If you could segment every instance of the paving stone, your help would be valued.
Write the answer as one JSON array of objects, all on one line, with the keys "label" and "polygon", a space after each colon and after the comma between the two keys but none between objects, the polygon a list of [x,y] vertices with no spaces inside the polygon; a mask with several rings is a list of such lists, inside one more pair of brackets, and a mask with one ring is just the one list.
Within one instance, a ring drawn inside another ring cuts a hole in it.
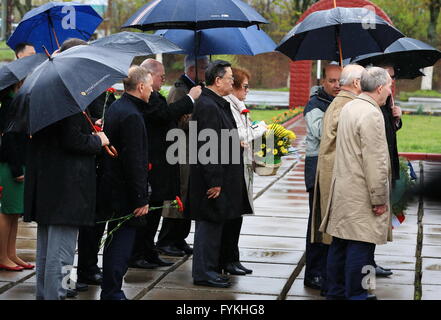
[{"label": "paving stone", "polygon": [[425,245],[424,245],[422,249],[422,257],[425,258],[441,258],[441,251],[439,246]]},{"label": "paving stone", "polygon": [[430,234],[441,235],[441,225],[424,225],[423,228],[423,234],[426,235]]},{"label": "paving stone", "polygon": [[423,220],[423,224],[428,225],[441,225],[441,212],[438,211],[437,210],[435,215],[434,212],[430,210],[426,210],[425,208],[424,213]]},{"label": "paving stone", "polygon": [[243,263],[247,262],[266,263],[289,264],[298,264],[298,263],[303,255],[303,251],[297,251],[275,250],[256,249],[252,249],[240,248],[240,259]]},{"label": "paving stone", "polygon": [[423,272],[426,271],[441,271],[441,259],[435,259],[427,258],[423,258],[422,261],[422,268]]},{"label": "paving stone", "polygon": [[423,245],[434,245],[439,246],[439,247],[441,251],[441,234],[424,234],[423,239]]},{"label": "paving stone", "polygon": [[326,300],[326,298],[325,297],[307,296],[287,296],[285,300]]},{"label": "paving stone", "polygon": [[313,298],[317,300],[321,300],[324,298],[320,296],[320,292],[319,290],[315,290],[304,286],[303,281],[303,279],[296,279],[287,294],[287,297],[294,296],[308,297]]},{"label": "paving stone", "polygon": [[241,235],[239,242],[239,246],[246,248],[269,249],[296,250],[304,250],[305,246],[305,239],[303,238],[273,237],[265,236],[257,236]]},{"label": "paving stone", "polygon": [[441,285],[441,272],[439,271],[424,270],[422,273],[422,277],[421,282],[423,285]]},{"label": "paving stone", "polygon": [[192,275],[187,272],[175,271],[169,274],[160,282],[154,287],[159,288],[172,288],[194,290],[203,290],[227,292],[232,292],[252,294],[279,295],[286,282],[286,279],[269,278],[261,278],[241,276],[231,276],[230,279],[233,285],[229,288],[217,288],[193,285]]},{"label": "paving stone", "polygon": [[393,242],[391,243],[402,244],[416,244],[417,240],[417,233],[412,233],[398,232],[394,232],[393,237]]},{"label": "paving stone", "polygon": [[16,282],[21,280],[26,277],[30,276],[30,275],[35,273],[35,270],[24,270],[22,271],[17,272],[5,271],[0,271],[0,281],[12,282]]},{"label": "paving stone", "polygon": [[393,275],[384,278],[380,277],[376,277],[376,283],[377,287],[380,287],[386,284],[390,284],[409,285],[414,285],[415,281],[415,273],[414,271],[402,270],[393,270]]},{"label": "paving stone", "polygon": [[376,246],[375,254],[378,255],[405,256],[414,257],[416,252],[416,245],[407,244],[398,244],[395,242],[391,242],[385,245],[380,245]]},{"label": "paving stone", "polygon": [[251,235],[274,236],[285,236],[287,237],[295,235],[306,235],[307,223],[306,219],[292,219],[268,217],[244,217],[241,233],[241,237],[246,234]]},{"label": "paving stone", "polygon": [[422,295],[421,300],[441,300],[441,285],[422,285]]},{"label": "paving stone", "polygon": [[379,300],[414,300],[414,285],[386,284],[377,285],[376,290],[373,290],[373,294],[375,294]]},{"label": "paving stone", "polygon": [[22,283],[12,288],[1,294],[0,295],[0,300],[34,300],[36,299],[35,294],[35,285],[30,283]]},{"label": "paving stone", "polygon": [[154,288],[147,293],[141,300],[276,300],[278,295],[268,295],[248,294],[232,292],[220,292],[218,291],[214,292],[202,290],[192,290],[180,289]]},{"label": "paving stone", "polygon": [[396,256],[380,255],[376,255],[375,258],[376,263],[381,266],[392,269],[393,272],[395,273],[396,270],[415,270],[416,259],[415,257],[403,256]]}]

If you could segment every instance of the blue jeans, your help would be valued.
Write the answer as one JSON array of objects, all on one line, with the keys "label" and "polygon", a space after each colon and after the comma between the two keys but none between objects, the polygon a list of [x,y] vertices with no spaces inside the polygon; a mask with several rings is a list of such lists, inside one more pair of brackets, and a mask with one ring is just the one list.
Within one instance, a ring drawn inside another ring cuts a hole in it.
[{"label": "blue jeans", "polygon": [[334,237],[329,249],[327,264],[327,285],[328,287],[327,298],[331,299],[365,300],[368,294],[366,289],[363,288],[362,281],[365,276],[362,272],[362,267],[372,264],[372,256],[375,245],[371,243],[350,240],[346,240]]}]

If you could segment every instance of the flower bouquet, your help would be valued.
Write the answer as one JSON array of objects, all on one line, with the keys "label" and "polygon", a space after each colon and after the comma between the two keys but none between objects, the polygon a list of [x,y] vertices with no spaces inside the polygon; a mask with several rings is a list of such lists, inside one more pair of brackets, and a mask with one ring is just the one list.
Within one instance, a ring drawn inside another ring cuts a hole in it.
[{"label": "flower bouquet", "polygon": [[[102,240],[100,244],[100,248],[102,248],[105,244],[108,239],[109,239],[109,244],[111,240],[114,233],[126,222],[131,219],[135,217],[135,213],[132,213],[125,216],[97,222],[98,223],[106,223],[115,221],[119,221],[117,225],[111,231],[107,230],[105,236]],[[179,196],[176,196],[175,200],[171,201],[170,206],[149,207],[149,212],[155,210],[165,208],[177,208],[180,212],[184,212],[184,207],[182,201]]]},{"label": "flower bouquet", "polygon": [[283,127],[282,125],[274,123],[268,126],[268,129],[262,137],[261,143],[256,152],[254,153],[256,166],[255,170],[258,175],[266,176],[269,175],[275,175],[281,165],[281,157],[289,154],[289,149],[296,136],[294,132]]}]

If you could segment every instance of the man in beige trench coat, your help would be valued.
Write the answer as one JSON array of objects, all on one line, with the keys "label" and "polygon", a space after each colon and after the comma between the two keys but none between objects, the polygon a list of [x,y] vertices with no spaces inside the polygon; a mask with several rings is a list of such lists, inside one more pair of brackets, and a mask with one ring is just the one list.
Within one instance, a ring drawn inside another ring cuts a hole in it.
[{"label": "man in beige trench coat", "polygon": [[355,99],[344,106],[340,114],[334,168],[326,214],[319,230],[332,236],[333,240],[329,250],[327,265],[327,299],[350,299],[359,300],[366,299],[368,295],[367,288],[363,285],[364,267],[371,263],[375,244],[385,244],[390,236],[391,225],[389,197],[390,165],[383,118],[380,107],[384,105],[387,98],[391,93],[391,78],[383,68],[373,67],[364,70],[361,77],[361,86],[363,93]]}]

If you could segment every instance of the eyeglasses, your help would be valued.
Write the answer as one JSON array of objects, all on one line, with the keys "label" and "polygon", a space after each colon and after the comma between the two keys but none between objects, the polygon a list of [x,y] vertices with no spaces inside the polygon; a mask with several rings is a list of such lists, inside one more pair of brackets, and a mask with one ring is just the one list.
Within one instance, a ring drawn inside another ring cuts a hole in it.
[{"label": "eyeglasses", "polygon": [[243,85],[242,84],[242,88],[246,90],[250,89],[249,88],[249,85],[247,84]]}]

